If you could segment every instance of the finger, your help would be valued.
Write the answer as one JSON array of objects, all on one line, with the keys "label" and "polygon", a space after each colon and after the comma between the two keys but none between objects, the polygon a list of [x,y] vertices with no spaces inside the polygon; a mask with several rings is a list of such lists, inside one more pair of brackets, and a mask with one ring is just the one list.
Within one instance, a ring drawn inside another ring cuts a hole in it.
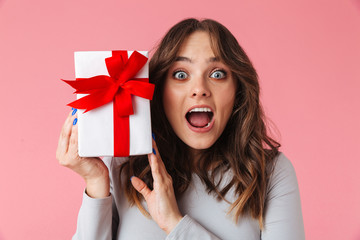
[{"label": "finger", "polygon": [[155,192],[160,192],[168,194],[169,193],[173,193],[173,183],[172,178],[168,173],[162,161],[153,154],[149,154],[148,156],[150,161],[151,170],[153,179],[153,188]]},{"label": "finger", "polygon": [[152,139],[153,153],[159,158],[161,158],[160,153],[159,153],[157,145],[155,139],[154,138]]},{"label": "finger", "polygon": [[155,154],[158,160],[158,164],[160,164],[162,168],[160,169],[162,170],[164,169],[167,174],[167,172],[165,166],[163,162],[157,146],[155,139],[153,138],[152,142],[153,150],[153,154]]},{"label": "finger", "polygon": [[163,164],[162,160],[153,154],[149,154],[148,157],[150,165],[153,178],[154,181],[154,188],[156,188],[155,186],[159,186],[163,184],[164,184],[167,179],[171,178],[166,169],[164,164]]},{"label": "finger", "polygon": [[150,164],[151,172],[155,183],[156,182],[162,181],[161,171],[157,157],[153,154],[148,154],[149,166]]},{"label": "finger", "polygon": [[65,120],[65,121],[62,127],[59,138],[59,142],[60,144],[60,140],[68,138],[70,135],[71,127],[70,123],[72,116],[72,112],[70,112],[66,119]]},{"label": "finger", "polygon": [[57,151],[57,155],[66,153],[68,149],[69,141],[71,133],[73,118],[74,120],[77,115],[72,115],[72,112],[74,111],[71,111],[65,121],[60,134],[59,138]]},{"label": "finger", "polygon": [[161,170],[163,170],[163,172],[167,174],[167,171],[164,163],[162,159],[155,140],[153,137],[152,143],[155,154],[158,160],[159,161],[157,161],[160,166],[161,164]]},{"label": "finger", "polygon": [[72,155],[77,154],[78,150],[78,125],[76,124],[74,125],[72,125],[71,134],[69,142],[69,145],[67,153],[71,154]]},{"label": "finger", "polygon": [[144,198],[147,202],[148,197],[151,192],[151,191],[148,187],[142,180],[137,177],[134,176],[130,179],[133,186]]}]

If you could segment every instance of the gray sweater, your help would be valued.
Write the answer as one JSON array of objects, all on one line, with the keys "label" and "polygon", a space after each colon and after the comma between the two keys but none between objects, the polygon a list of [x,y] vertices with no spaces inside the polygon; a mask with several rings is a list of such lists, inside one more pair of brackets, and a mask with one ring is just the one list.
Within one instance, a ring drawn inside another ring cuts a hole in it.
[{"label": "gray sweater", "polygon": [[[233,220],[232,215],[227,213],[230,205],[224,201],[218,201],[212,194],[208,194],[204,185],[194,173],[191,184],[185,193],[178,201],[179,208],[184,217],[168,236],[164,233],[153,220],[143,216],[136,206],[130,207],[125,196],[121,190],[119,182],[119,166],[127,158],[103,158],[105,163],[109,169],[111,184],[110,188],[111,196],[101,199],[94,199],[83,193],[83,200],[78,217],[77,230],[72,240],[93,240],[111,239],[122,240],[156,240],[160,239],[173,240],[203,240],[212,239],[235,240],[301,240],[305,239],[304,229],[298,185],[294,169],[291,162],[281,153],[277,158],[268,190],[264,229],[260,230],[258,221],[249,216],[241,216],[237,224]],[[230,190],[225,197],[232,202],[238,197]],[[232,177],[230,172],[224,184]]]}]

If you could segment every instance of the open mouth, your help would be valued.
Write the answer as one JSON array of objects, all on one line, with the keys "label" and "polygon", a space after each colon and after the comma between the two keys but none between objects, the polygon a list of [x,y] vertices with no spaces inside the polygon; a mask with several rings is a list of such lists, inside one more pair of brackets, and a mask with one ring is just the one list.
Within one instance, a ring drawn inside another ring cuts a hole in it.
[{"label": "open mouth", "polygon": [[212,120],[214,114],[213,113],[210,108],[204,107],[206,108],[194,108],[187,112],[186,116],[185,116],[190,125],[196,128],[204,128],[209,127]]}]

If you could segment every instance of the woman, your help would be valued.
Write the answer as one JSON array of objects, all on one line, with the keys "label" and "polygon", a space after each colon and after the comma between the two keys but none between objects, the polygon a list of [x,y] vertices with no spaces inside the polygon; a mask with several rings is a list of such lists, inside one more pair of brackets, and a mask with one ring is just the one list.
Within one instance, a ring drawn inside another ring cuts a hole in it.
[{"label": "woman", "polygon": [[79,213],[77,229],[74,239],[252,239],[304,239],[304,233],[298,186],[294,170],[290,162],[278,150],[280,145],[267,135],[263,114],[259,101],[259,86],[256,72],[247,56],[231,33],[222,25],[212,20],[187,19],[173,26],[163,39],[150,62],[150,81],[156,85],[153,101],[151,103],[153,131],[156,138],[153,142],[154,153],[144,156],[125,158],[80,158],[77,153],[77,131],[75,110],[67,119],[62,130],[57,151],[57,158],[62,165],[69,167],[85,179],[86,187],[83,197],[83,203]]}]

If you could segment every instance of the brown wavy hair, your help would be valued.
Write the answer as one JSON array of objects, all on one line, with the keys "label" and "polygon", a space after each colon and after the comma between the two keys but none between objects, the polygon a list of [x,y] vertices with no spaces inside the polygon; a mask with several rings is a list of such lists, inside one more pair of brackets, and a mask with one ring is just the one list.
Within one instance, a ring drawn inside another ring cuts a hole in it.
[{"label": "brown wavy hair", "polygon": [[[156,85],[153,99],[151,103],[152,130],[156,137],[156,141],[160,154],[168,172],[172,177],[173,185],[177,199],[185,192],[191,182],[192,174],[197,174],[206,186],[208,193],[213,194],[219,200],[227,201],[225,197],[228,191],[233,188],[238,198],[230,205],[229,212],[233,214],[236,223],[242,214],[249,214],[258,221],[262,229],[268,180],[273,168],[273,160],[279,152],[280,144],[268,136],[264,121],[264,114],[259,99],[260,90],[257,74],[251,62],[235,38],[227,28],[214,20],[206,19],[201,21],[191,18],[179,22],[169,30],[160,43],[150,62],[149,69],[150,82]],[[163,89],[168,70],[175,61],[178,52],[185,39],[195,31],[204,31],[209,33],[214,54],[231,69],[232,75],[237,82],[236,96],[233,110],[228,122],[221,136],[210,148],[202,150],[200,159],[195,163],[191,159],[189,147],[177,137],[166,117],[163,105]],[[136,205],[144,214],[148,215],[141,203],[142,197],[133,187],[128,179],[132,176],[137,176],[145,181],[151,189],[153,181],[150,168],[148,164],[147,156],[133,156],[121,166],[121,174],[124,180],[123,184],[126,195],[131,205]],[[224,187],[220,187],[223,176],[231,171],[232,177]],[[215,176],[220,176],[220,182],[215,180]]]}]

